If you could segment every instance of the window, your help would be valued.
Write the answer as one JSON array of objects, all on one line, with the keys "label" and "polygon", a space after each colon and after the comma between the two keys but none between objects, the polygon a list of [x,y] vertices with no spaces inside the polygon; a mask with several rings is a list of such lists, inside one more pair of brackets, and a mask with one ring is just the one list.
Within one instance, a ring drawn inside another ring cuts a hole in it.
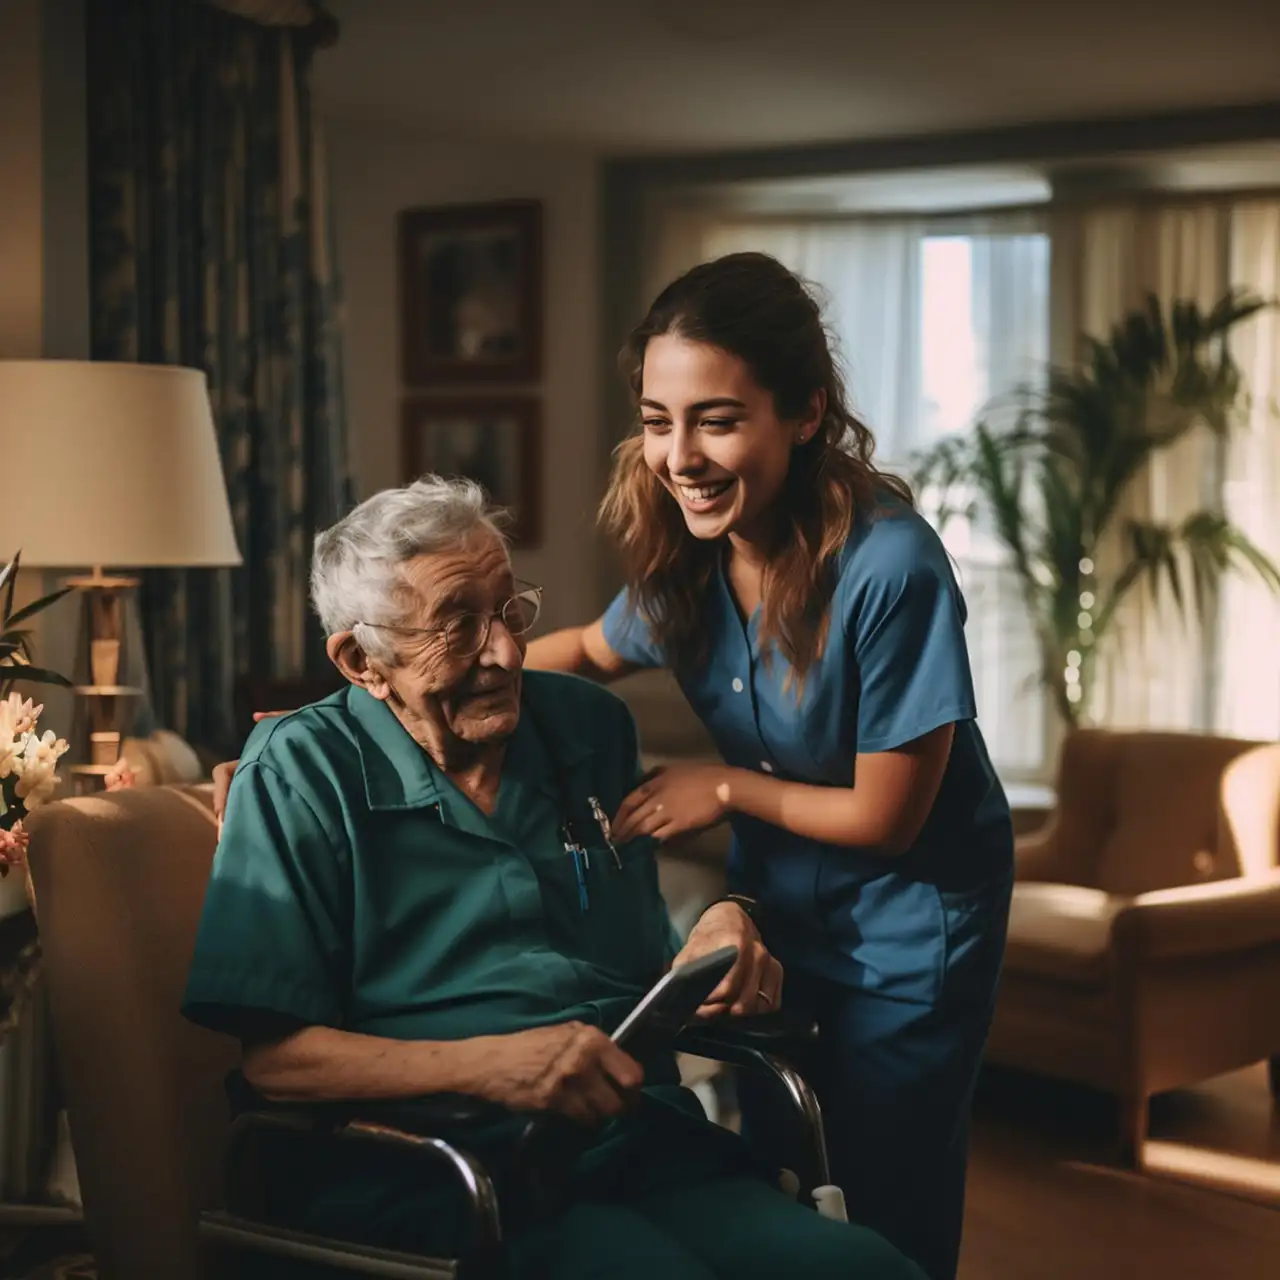
[{"label": "window", "polygon": [[[1023,214],[974,222],[881,219],[841,222],[727,222],[707,228],[700,247],[703,258],[750,248],[770,253],[821,288],[844,368],[852,405],[876,436],[878,461],[889,470],[907,471],[914,453],[948,435],[963,431],[1020,384],[1043,376],[1049,355],[1049,246],[1047,234]],[[954,518],[943,533],[969,608],[967,631],[981,722],[994,762],[1006,779],[1041,779],[1047,764],[1048,707],[1036,693],[1038,662],[1034,633],[1001,544],[983,523]],[[923,494],[921,508],[930,517],[929,495]]]},{"label": "window", "polygon": [[[927,235],[921,243],[920,399],[921,445],[964,431],[1020,384],[1042,382],[1049,354],[1049,248],[1047,235],[1035,232],[1005,235]],[[955,517],[943,528],[943,540],[954,559],[970,614],[966,629],[981,724],[996,768],[1007,778],[1025,779],[1042,777],[1047,763],[1048,707],[1037,694],[1039,662],[1036,636],[1004,548],[985,521]],[[920,495],[923,512],[930,516],[928,494]]]}]

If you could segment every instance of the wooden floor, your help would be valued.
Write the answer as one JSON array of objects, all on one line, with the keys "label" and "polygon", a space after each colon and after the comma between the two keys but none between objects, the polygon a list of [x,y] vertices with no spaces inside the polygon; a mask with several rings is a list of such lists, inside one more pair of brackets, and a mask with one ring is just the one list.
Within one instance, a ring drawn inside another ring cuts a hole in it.
[{"label": "wooden floor", "polygon": [[[985,1074],[976,1103],[965,1236],[959,1280],[1280,1280],[1280,1120],[1273,1109],[1262,1067],[1222,1078],[1202,1088],[1157,1099],[1152,1111],[1150,1161],[1159,1167],[1136,1174],[1113,1164],[1113,1111],[1108,1098],[999,1071]],[[1161,1170],[1179,1170],[1179,1177],[1198,1176],[1203,1167],[1222,1190],[1187,1184]]]}]

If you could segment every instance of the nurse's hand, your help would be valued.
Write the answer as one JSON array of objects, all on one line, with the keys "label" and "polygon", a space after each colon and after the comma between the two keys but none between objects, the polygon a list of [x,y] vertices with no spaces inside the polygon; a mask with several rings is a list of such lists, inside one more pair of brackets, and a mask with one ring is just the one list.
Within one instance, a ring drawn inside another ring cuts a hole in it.
[{"label": "nurse's hand", "polygon": [[227,798],[232,778],[239,762],[239,760],[219,763],[212,769],[213,793],[213,810],[215,818],[220,826],[225,812]]},{"label": "nurse's hand", "polygon": [[611,825],[614,840],[620,843],[642,836],[653,836],[661,842],[710,827],[724,820],[727,815],[730,792],[728,767],[720,765],[676,764],[657,769],[629,795],[624,799]]},{"label": "nurse's hand", "polygon": [[784,975],[782,966],[765,947],[755,923],[741,907],[731,902],[715,903],[705,911],[692,930],[684,947],[674,960],[673,967],[688,962],[726,946],[738,947],[739,957],[734,966],[697,1012],[699,1017],[708,1018],[723,1015],[742,1016],[776,1012],[781,1004]]},{"label": "nurse's hand", "polygon": [[[216,820],[220,828],[224,814],[231,781],[239,762],[235,760],[218,764],[212,769],[213,795],[213,811]],[[289,713],[282,711],[273,711],[269,712],[254,712],[253,717],[255,723],[267,718],[275,718]]]},{"label": "nurse's hand", "polygon": [[471,1042],[482,1050],[476,1066],[476,1083],[465,1091],[516,1111],[553,1111],[584,1124],[596,1125],[624,1111],[634,1100],[643,1082],[643,1068],[598,1028],[574,1022],[485,1038]]}]

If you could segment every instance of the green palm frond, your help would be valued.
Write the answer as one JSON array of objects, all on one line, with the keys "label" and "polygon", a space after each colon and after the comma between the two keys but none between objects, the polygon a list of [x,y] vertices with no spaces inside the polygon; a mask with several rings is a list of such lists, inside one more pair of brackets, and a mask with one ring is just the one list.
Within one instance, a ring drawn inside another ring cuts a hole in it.
[{"label": "green palm frond", "polygon": [[1224,574],[1231,572],[1252,573],[1273,593],[1280,593],[1280,568],[1237,526],[1218,513],[1202,511],[1193,514],[1184,521],[1178,531],[1178,540],[1186,549],[1191,563],[1198,610],[1203,612],[1208,592]]},{"label": "green palm frond", "polygon": [[1093,561],[1123,509],[1127,492],[1155,454],[1199,426],[1223,437],[1240,421],[1246,402],[1243,375],[1231,356],[1228,339],[1233,330],[1271,304],[1244,290],[1232,290],[1207,309],[1181,298],[1164,307],[1154,295],[1112,327],[1105,338],[1084,337],[1078,369],[1050,368],[1042,388],[1023,387],[1015,395],[1019,410],[1010,428],[981,421],[967,435],[939,442],[917,461],[917,489],[934,497],[940,526],[955,515],[985,513],[1009,556],[1041,643],[1044,677],[1069,722],[1081,712],[1060,689],[1064,654],[1077,649],[1084,672],[1128,592],[1142,582],[1152,591],[1167,590],[1181,612],[1191,597],[1201,613],[1224,572],[1249,572],[1280,594],[1280,570],[1243,532],[1217,513],[1197,512],[1174,527],[1150,521],[1126,520],[1121,532],[1128,560],[1105,581],[1090,578],[1094,612],[1083,621],[1084,562]]},{"label": "green palm frond", "polygon": [[20,565],[19,551],[0,573],[0,595],[3,599],[3,610],[0,614],[0,696],[6,696],[17,679],[33,684],[48,684],[71,687],[71,682],[58,673],[32,665],[31,630],[20,626],[68,594],[71,588],[60,588],[15,611],[13,605],[16,583]]},{"label": "green palm frond", "polygon": [[12,614],[5,617],[3,621],[4,630],[6,634],[17,624],[28,620],[51,605],[69,594],[72,588],[64,587],[47,594]]},{"label": "green palm frond", "polygon": [[20,560],[20,553],[19,551],[0,573],[0,593],[4,594],[3,618],[7,619],[12,611],[13,600]]}]

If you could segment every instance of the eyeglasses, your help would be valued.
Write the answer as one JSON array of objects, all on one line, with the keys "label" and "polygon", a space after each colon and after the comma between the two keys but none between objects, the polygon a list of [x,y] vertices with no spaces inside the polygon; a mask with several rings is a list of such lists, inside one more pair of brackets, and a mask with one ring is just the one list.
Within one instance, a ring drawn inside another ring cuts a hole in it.
[{"label": "eyeglasses", "polygon": [[539,586],[523,585],[519,591],[502,602],[497,610],[490,614],[472,613],[459,614],[440,626],[421,628],[365,623],[359,625],[411,634],[443,634],[448,652],[453,656],[464,657],[474,656],[483,649],[488,639],[493,619],[499,618],[512,636],[522,635],[531,629],[539,616],[543,589]]}]

